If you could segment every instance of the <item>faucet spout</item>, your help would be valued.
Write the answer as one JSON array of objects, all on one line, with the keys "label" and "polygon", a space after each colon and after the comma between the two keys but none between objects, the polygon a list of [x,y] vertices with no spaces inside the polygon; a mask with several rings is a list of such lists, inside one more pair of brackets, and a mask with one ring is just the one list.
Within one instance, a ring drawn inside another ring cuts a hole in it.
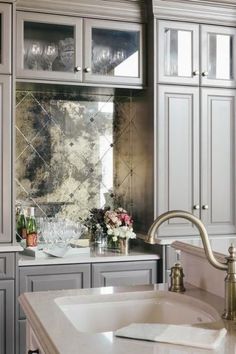
[{"label": "faucet spout", "polygon": [[149,229],[148,234],[146,241],[146,242],[151,244],[155,244],[155,238],[156,232],[160,225],[166,221],[173,218],[182,218],[187,220],[193,223],[197,228],[200,234],[205,252],[207,258],[210,264],[216,268],[221,270],[225,270],[229,269],[227,263],[223,263],[218,261],[215,257],[212,251],[207,231],[204,225],[201,221],[201,220],[196,217],[192,214],[188,212],[179,210],[175,210],[164,213],[155,219],[153,223]]}]

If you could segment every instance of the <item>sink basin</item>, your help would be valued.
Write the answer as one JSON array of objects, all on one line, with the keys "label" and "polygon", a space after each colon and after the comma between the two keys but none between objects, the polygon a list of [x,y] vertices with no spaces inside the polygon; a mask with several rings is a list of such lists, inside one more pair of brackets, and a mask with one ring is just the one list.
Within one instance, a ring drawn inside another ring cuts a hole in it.
[{"label": "sink basin", "polygon": [[215,309],[203,302],[186,295],[167,292],[169,291],[151,291],[149,292],[143,292],[121,293],[98,295],[87,295],[64,297],[55,299],[56,304],[64,314],[79,332],[88,333],[96,333],[114,331],[122,327],[132,323],[154,323],[177,324],[196,324],[213,322],[222,320]]}]

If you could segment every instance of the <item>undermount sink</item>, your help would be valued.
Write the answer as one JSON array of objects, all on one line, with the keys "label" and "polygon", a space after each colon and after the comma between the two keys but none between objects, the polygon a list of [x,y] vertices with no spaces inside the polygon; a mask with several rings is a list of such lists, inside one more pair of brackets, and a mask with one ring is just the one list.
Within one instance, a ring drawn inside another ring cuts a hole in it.
[{"label": "undermount sink", "polygon": [[55,299],[56,304],[62,310],[64,314],[79,332],[88,333],[96,333],[114,331],[121,327],[126,326],[132,323],[154,323],[177,324],[194,324],[207,323],[221,321],[219,314],[213,307],[201,301],[186,295],[168,292],[169,291],[152,291],[148,292],[142,292],[122,293],[98,295],[87,295],[64,297]]}]

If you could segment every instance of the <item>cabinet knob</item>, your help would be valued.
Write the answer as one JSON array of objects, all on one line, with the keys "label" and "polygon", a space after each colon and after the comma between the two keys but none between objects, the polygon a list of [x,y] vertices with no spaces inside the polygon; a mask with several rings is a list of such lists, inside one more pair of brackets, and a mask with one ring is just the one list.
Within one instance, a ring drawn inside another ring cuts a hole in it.
[{"label": "cabinet knob", "polygon": [[37,350],[30,350],[29,349],[28,354],[39,354],[39,349],[35,349]]},{"label": "cabinet knob", "polygon": [[87,73],[91,72],[91,68],[87,67],[83,70]]},{"label": "cabinet knob", "polygon": [[206,71],[204,72],[202,72],[202,76],[205,77],[206,77],[208,76],[208,72]]},{"label": "cabinet knob", "polygon": [[202,208],[204,210],[208,210],[209,206],[208,208],[208,205],[203,205]]},{"label": "cabinet knob", "polygon": [[195,210],[199,210],[200,208],[201,207],[197,204],[193,206],[194,211]]},{"label": "cabinet knob", "polygon": [[194,70],[196,71],[193,71],[193,76],[198,76],[199,75],[199,71],[198,70]]},{"label": "cabinet knob", "polygon": [[81,71],[81,67],[80,66],[76,66],[74,70],[76,71],[74,72],[80,72]]}]

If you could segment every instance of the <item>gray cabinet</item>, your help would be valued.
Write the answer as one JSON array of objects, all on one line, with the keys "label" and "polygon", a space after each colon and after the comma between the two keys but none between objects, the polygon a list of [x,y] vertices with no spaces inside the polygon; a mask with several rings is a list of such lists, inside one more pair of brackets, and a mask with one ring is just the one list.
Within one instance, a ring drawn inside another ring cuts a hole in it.
[{"label": "gray cabinet", "polygon": [[11,79],[9,75],[0,75],[0,140],[0,205],[0,243],[11,242],[11,183],[10,183],[12,174],[11,173],[11,145],[12,147],[11,127]]},{"label": "gray cabinet", "polygon": [[111,286],[122,286],[137,285],[152,284],[157,282],[157,261],[133,261],[131,262],[120,262],[98,263],[92,264],[92,287]]},{"label": "gray cabinet", "polygon": [[14,331],[15,323],[15,286],[14,282],[15,272],[15,255],[11,253],[0,253],[0,354],[14,354],[15,346],[15,329]]},{"label": "gray cabinet", "polygon": [[84,83],[128,85],[143,85],[143,25],[135,23],[126,23],[114,21],[87,19],[76,17],[72,17],[17,11],[17,78],[36,80],[51,80]]},{"label": "gray cabinet", "polygon": [[0,3],[0,74],[10,74],[11,72],[11,48],[12,40],[11,42],[12,24],[12,5],[5,3],[7,4]]},{"label": "gray cabinet", "polygon": [[[54,290],[73,289],[89,288],[91,276],[90,273],[90,264],[74,264],[70,265],[55,265],[20,267],[19,270],[19,294],[26,292],[30,292]],[[26,344],[25,339],[26,327],[25,315],[17,302],[17,310],[18,326],[17,330],[18,334],[17,345],[17,354],[24,354],[26,350]]]},{"label": "gray cabinet", "polygon": [[171,21],[164,21],[158,22],[158,73],[157,81],[161,83],[168,83],[186,85],[192,85],[228,87],[236,87],[236,29],[231,27],[216,26],[210,25],[199,25],[195,23],[190,23]]},{"label": "gray cabinet", "polygon": [[[158,92],[157,149],[157,165],[156,207],[157,215],[168,210],[179,209],[186,210],[201,218],[205,225],[210,235],[236,234],[235,185],[236,166],[235,155],[236,91],[228,89],[200,88],[165,85],[159,85]],[[180,219],[173,219],[161,227],[158,231],[158,236],[174,236],[193,235],[197,232],[190,223]]]}]

